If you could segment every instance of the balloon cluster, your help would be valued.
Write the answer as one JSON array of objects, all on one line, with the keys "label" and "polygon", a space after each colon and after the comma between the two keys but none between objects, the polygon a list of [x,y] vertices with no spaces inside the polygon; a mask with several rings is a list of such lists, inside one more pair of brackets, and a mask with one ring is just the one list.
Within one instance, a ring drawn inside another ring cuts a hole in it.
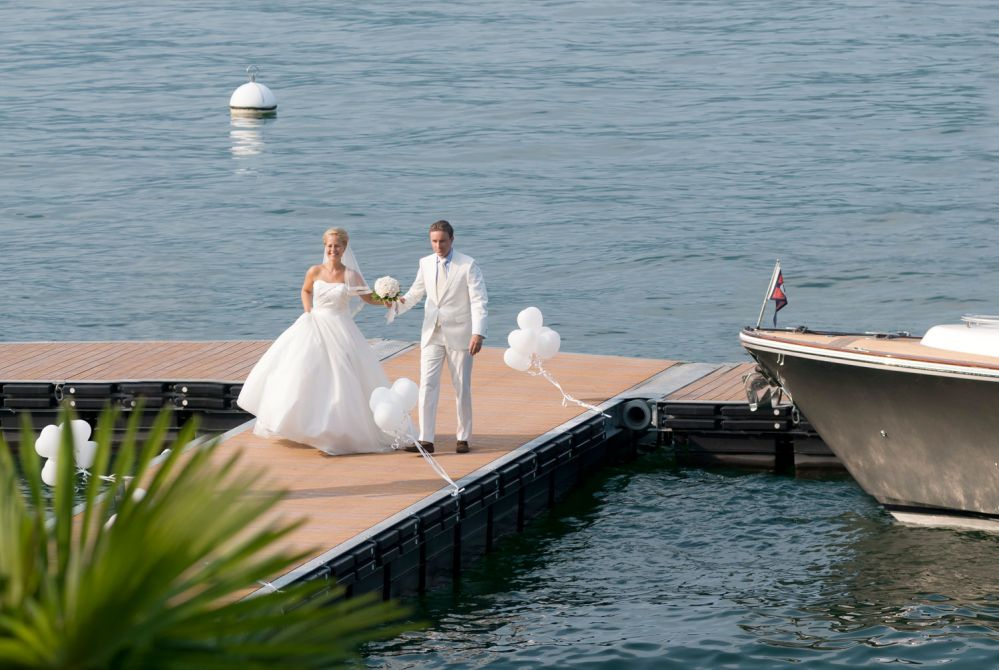
[{"label": "balloon cluster", "polygon": [[516,318],[519,328],[510,332],[508,336],[509,347],[504,353],[504,362],[513,369],[521,372],[528,371],[532,366],[553,357],[558,353],[561,342],[560,335],[551,328],[543,326],[543,315],[539,308],[531,306],[521,311]]},{"label": "balloon cluster", "polygon": [[541,376],[555,387],[562,394],[562,405],[566,406],[570,402],[610,418],[607,414],[597,407],[579,400],[568,394],[542,363],[555,356],[560,349],[561,339],[558,333],[552,329],[543,326],[543,315],[539,308],[531,306],[521,311],[516,318],[519,328],[510,332],[508,336],[509,347],[504,353],[504,362],[512,369],[535,376]]},{"label": "balloon cluster", "polygon": [[[47,486],[55,486],[57,478],[57,461],[60,443],[62,439],[62,431],[66,429],[66,423],[58,425],[49,425],[44,428],[35,443],[35,451],[46,460],[41,471],[41,479]],[[77,468],[87,469],[92,466],[96,453],[97,443],[89,440],[92,429],[86,421],[77,419],[71,421],[69,426],[72,436],[74,460]]]},{"label": "balloon cluster", "polygon": [[392,384],[391,388],[379,387],[372,392],[369,401],[369,405],[376,425],[388,434],[397,434],[402,432],[408,418],[409,413],[417,403],[418,395],[418,386],[410,379],[401,377]]},{"label": "balloon cluster", "polygon": [[408,442],[415,446],[417,451],[425,458],[431,467],[452,489],[451,495],[455,496],[463,491],[437,462],[417,439],[409,418],[409,413],[417,403],[419,390],[418,386],[411,380],[403,377],[396,380],[390,388],[378,387],[370,394],[369,405],[376,425],[382,430],[395,438],[393,448],[398,449],[403,442]]}]

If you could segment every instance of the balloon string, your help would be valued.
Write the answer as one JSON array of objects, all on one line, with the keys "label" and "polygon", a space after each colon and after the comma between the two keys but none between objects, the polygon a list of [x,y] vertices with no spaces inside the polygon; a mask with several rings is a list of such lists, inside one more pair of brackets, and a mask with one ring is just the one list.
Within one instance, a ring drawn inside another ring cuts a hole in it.
[{"label": "balloon string", "polygon": [[[100,480],[110,483],[116,483],[117,479],[115,475],[93,475],[88,468],[84,468],[78,465],[77,468],[76,473],[82,477],[85,480],[92,476],[96,476]],[[127,482],[131,481],[134,477],[130,476],[123,476],[123,480]]]},{"label": "balloon string", "polygon": [[407,432],[393,433],[394,441],[392,445],[392,449],[399,449],[404,440],[413,444],[435,472],[445,481],[448,483],[452,490],[451,495],[452,497],[460,494],[464,489],[456,484],[443,468],[413,435],[411,422],[407,416],[406,423]]},{"label": "balloon string", "polygon": [[562,395],[562,406],[565,407],[570,402],[595,412],[607,418],[612,418],[597,407],[579,400],[566,393],[562,387],[547,370],[544,369],[540,358],[536,355],[532,355],[532,366],[527,372],[532,375],[537,376],[541,376],[557,388]]},{"label": "balloon string", "polygon": [[426,451],[422,444],[416,439],[411,437],[412,442],[416,446],[420,453],[427,461],[431,467],[441,478],[447,482],[452,489],[451,496],[457,496],[465,489],[458,486],[450,477],[447,473],[432,456],[431,454]]}]

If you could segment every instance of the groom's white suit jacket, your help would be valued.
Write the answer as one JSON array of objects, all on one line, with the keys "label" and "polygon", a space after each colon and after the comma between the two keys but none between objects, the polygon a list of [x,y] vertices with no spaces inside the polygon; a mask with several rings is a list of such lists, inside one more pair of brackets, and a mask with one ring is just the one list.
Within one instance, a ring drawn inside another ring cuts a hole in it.
[{"label": "groom's white suit jacket", "polygon": [[474,259],[454,250],[445,279],[443,268],[438,271],[438,256],[434,254],[422,257],[416,279],[404,297],[405,302],[399,306],[399,315],[409,310],[426,296],[426,301],[421,340],[421,346],[426,346],[438,323],[448,348],[454,350],[467,350],[472,335],[477,334],[486,337],[487,319],[487,293],[481,272]]}]

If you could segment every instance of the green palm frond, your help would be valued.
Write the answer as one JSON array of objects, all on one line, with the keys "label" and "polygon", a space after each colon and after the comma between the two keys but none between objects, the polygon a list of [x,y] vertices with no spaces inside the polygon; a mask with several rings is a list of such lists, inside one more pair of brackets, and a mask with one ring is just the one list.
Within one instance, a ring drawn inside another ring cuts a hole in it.
[{"label": "green palm frond", "polygon": [[0,667],[43,668],[181,668],[328,667],[354,655],[360,643],[393,636],[409,626],[400,623],[405,614],[397,605],[368,599],[337,600],[338,590],[325,583],[307,583],[257,597],[239,599],[269,579],[301,563],[308,555],[279,548],[298,523],[260,524],[260,520],[285,494],[257,487],[263,474],[240,466],[237,455],[224,458],[213,441],[184,450],[195,438],[195,425],[186,425],[162,455],[171,418],[165,411],[157,419],[142,446],[137,444],[139,411],[132,414],[113,460],[111,444],[117,412],[103,413],[95,437],[98,446],[92,474],[74,499],[77,476],[70,433],[66,429],[57,461],[57,484],[48,510],[39,477],[41,462],[33,447],[35,438],[25,422],[20,452],[22,475],[15,466],[8,447],[0,437]]}]

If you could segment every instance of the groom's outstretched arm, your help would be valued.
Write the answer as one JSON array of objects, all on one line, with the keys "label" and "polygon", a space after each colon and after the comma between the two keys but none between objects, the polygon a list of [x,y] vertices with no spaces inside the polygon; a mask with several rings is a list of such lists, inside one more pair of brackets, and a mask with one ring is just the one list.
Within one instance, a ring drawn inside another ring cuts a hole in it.
[{"label": "groom's outstretched arm", "polygon": [[399,302],[396,313],[400,315],[413,307],[423,299],[426,293],[426,289],[422,274],[422,268],[418,268],[415,280],[409,289]]}]

